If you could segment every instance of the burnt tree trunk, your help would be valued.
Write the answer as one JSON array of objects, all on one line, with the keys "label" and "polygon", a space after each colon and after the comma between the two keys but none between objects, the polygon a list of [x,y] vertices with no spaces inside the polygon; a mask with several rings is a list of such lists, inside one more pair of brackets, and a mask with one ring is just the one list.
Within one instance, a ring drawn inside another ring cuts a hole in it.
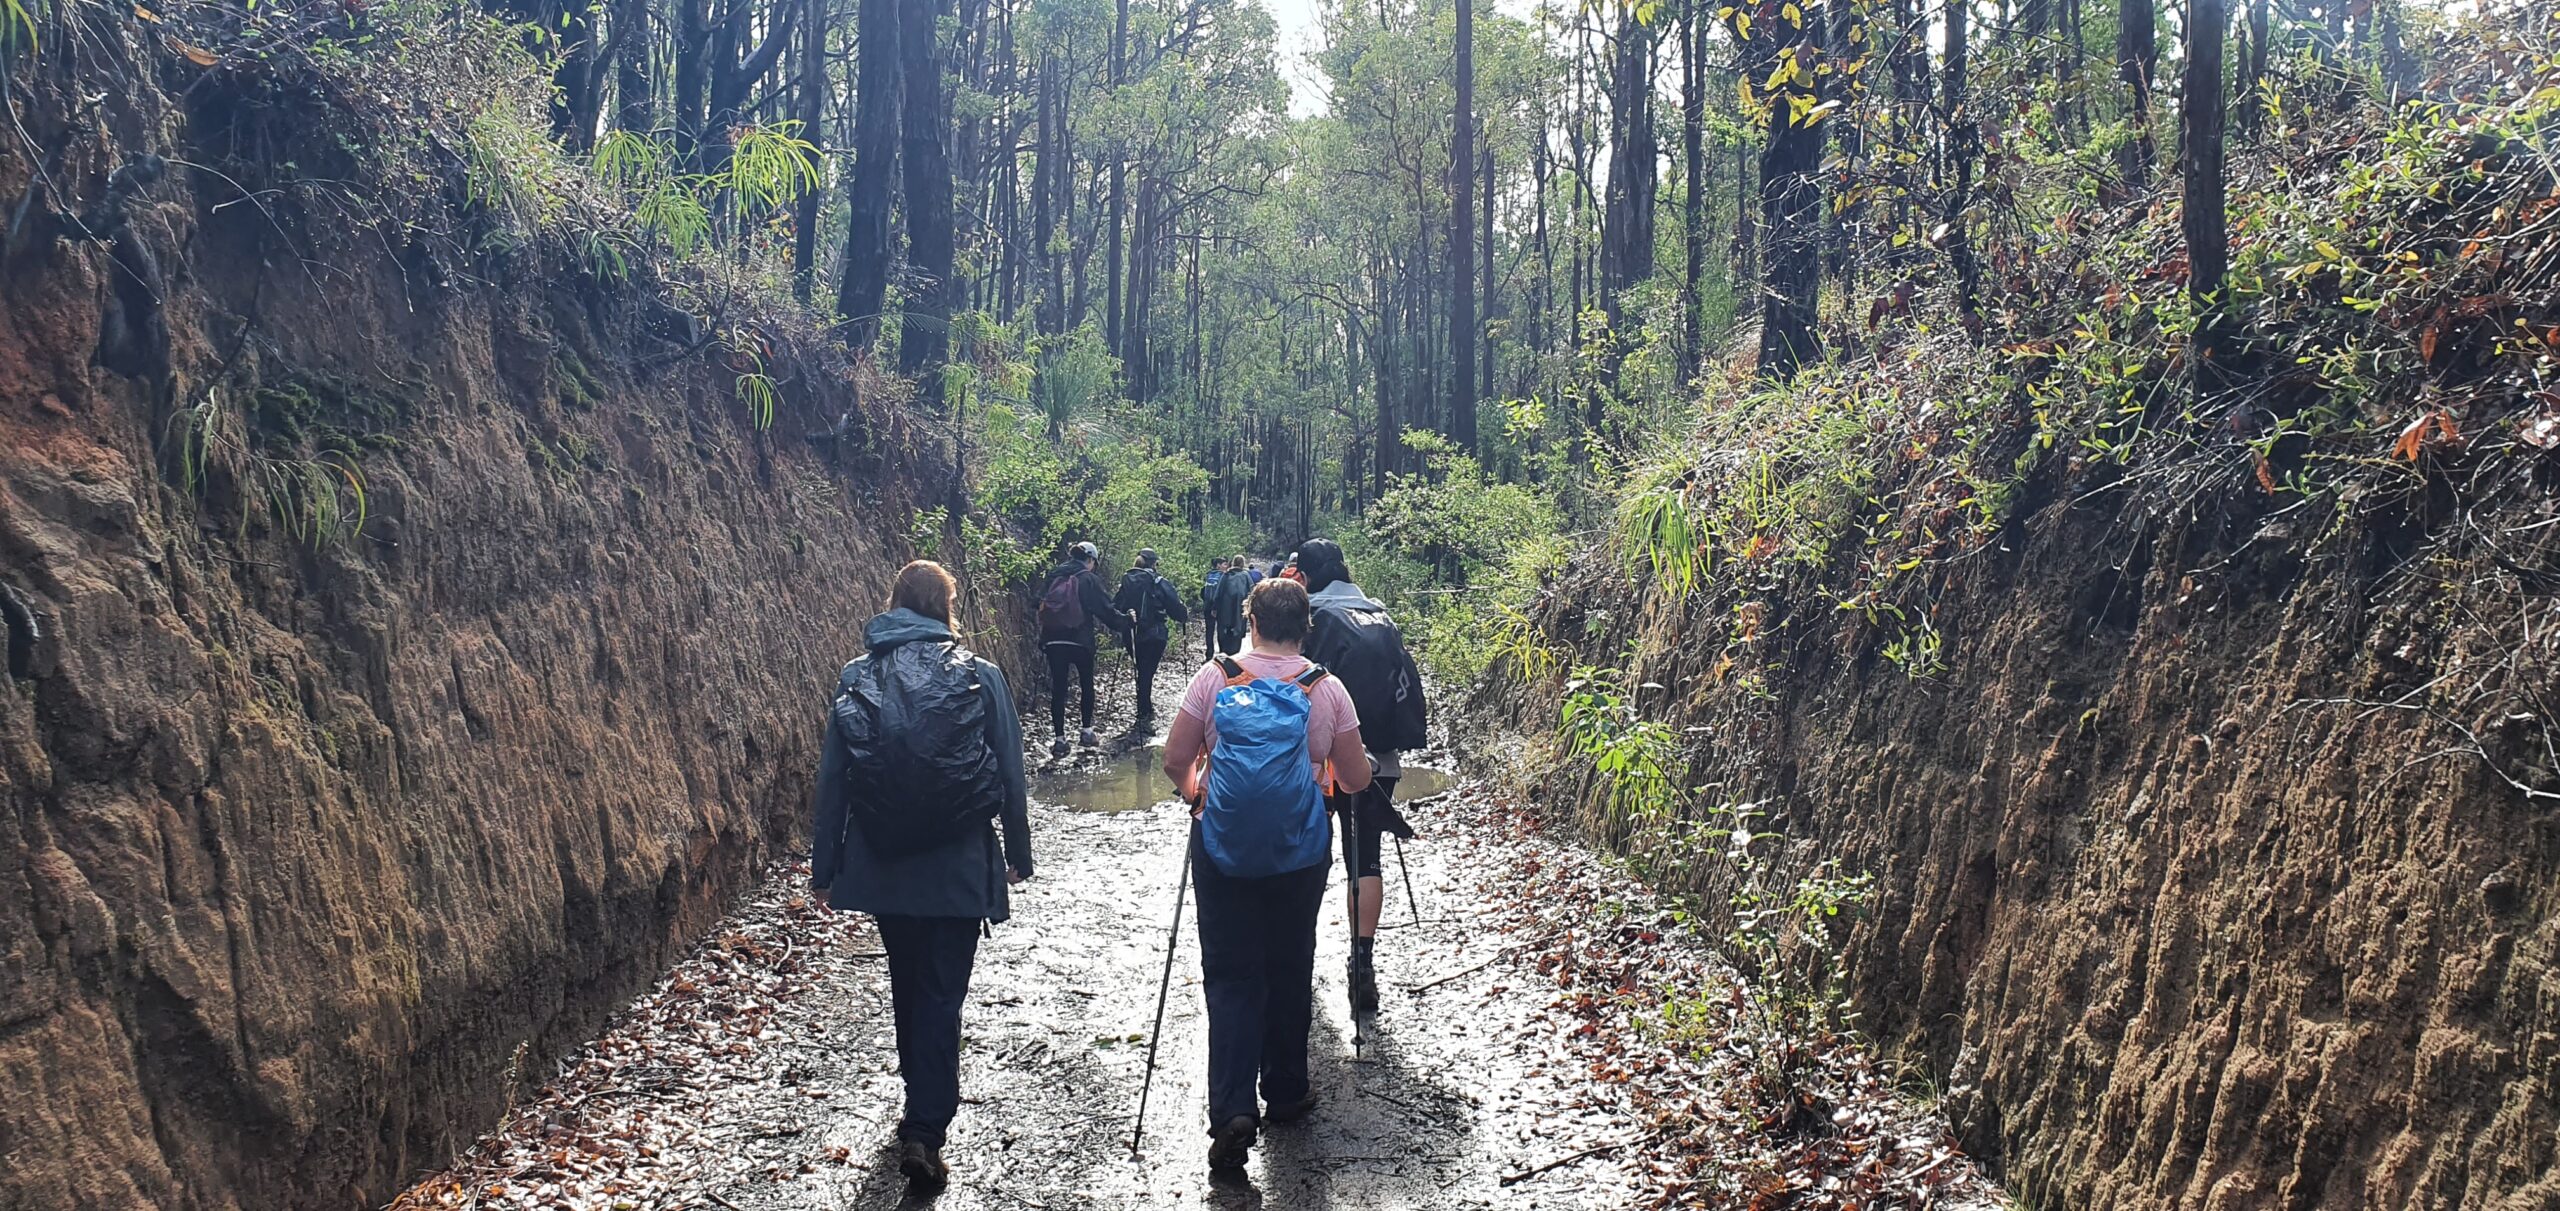
[{"label": "burnt tree trunk", "polygon": [[1761,161],[1760,201],[1766,244],[1757,371],[1765,377],[1784,380],[1823,355],[1816,311],[1826,224],[1819,174],[1826,128],[1813,108],[1822,98],[1821,52],[1825,22],[1821,15],[1808,13],[1799,32],[1777,22],[1766,27],[1775,37],[1797,36],[1793,45],[1770,56],[1781,68],[1792,61],[1784,82],[1763,98],[1768,105],[1767,138]]},{"label": "burnt tree trunk", "polygon": [[952,175],[949,153],[950,120],[938,26],[948,0],[899,0],[902,158],[910,278],[901,330],[899,368],[903,374],[922,375],[925,397],[939,404],[941,397],[939,368],[948,356],[955,247]]},{"label": "burnt tree trunk", "polygon": [[859,351],[870,351],[879,334],[892,255],[891,218],[899,142],[899,15],[896,0],[859,0],[856,27],[856,96],[848,227],[837,307],[845,323],[849,344]]},{"label": "burnt tree trunk", "polygon": [[2226,352],[2222,347],[2221,293],[2228,260],[2225,172],[2224,40],[2227,15],[2225,0],[2190,0],[2182,106],[2181,172],[2183,183],[2182,228],[2188,251],[2190,297],[2199,316],[2194,363],[2197,396],[2201,400],[2219,387],[2218,358]]},{"label": "burnt tree trunk", "polygon": [[2155,0],[2120,0],[2116,50],[2118,77],[2127,87],[2127,112],[2134,134],[2119,150],[2119,167],[2128,187],[2137,192],[2147,186],[2157,157],[2152,128],[2152,95],[2157,63]]}]

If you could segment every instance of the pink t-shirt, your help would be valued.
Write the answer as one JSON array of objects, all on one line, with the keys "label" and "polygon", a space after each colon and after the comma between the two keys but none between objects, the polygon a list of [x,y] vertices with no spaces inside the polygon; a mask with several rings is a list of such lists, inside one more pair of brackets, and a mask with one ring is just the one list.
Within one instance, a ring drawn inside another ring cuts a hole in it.
[{"label": "pink t-shirt", "polygon": [[[1308,751],[1320,777],[1337,735],[1358,730],[1359,723],[1355,707],[1338,678],[1328,675],[1309,690]],[[1185,689],[1179,709],[1182,713],[1202,721],[1207,727],[1206,746],[1213,751],[1216,741],[1213,711],[1218,691],[1228,683],[1225,672],[1214,662],[1204,664]],[[1284,681],[1297,677],[1309,662],[1298,656],[1270,656],[1247,650],[1234,658],[1250,675]]]}]

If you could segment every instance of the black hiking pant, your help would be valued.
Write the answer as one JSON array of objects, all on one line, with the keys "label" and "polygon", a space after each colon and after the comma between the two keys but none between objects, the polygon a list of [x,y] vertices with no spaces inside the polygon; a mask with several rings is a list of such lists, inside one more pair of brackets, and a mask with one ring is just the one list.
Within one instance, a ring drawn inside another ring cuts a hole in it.
[{"label": "black hiking pant", "polygon": [[1304,1098],[1310,1090],[1308,1044],[1313,1012],[1312,983],[1317,921],[1329,873],[1327,862],[1266,878],[1238,878],[1221,873],[1208,858],[1195,832],[1191,845],[1196,924],[1201,947],[1204,997],[1208,1016],[1208,1107],[1211,1130],[1239,1116],[1259,1119],[1257,1087],[1263,1104],[1282,1105]]},{"label": "black hiking pant", "polygon": [[1092,728],[1095,709],[1094,679],[1096,655],[1094,647],[1071,641],[1044,644],[1048,667],[1053,736],[1065,733],[1065,715],[1069,673],[1072,669],[1081,678],[1081,728]]},{"label": "black hiking pant", "polygon": [[959,1060],[961,1015],[982,923],[976,918],[879,915],[875,918],[887,957],[900,1072],[905,1091],[905,1110],[896,1133],[900,1139],[940,1148],[959,1105]]},{"label": "black hiking pant", "polygon": [[1151,640],[1143,638],[1136,641],[1133,650],[1136,669],[1136,717],[1142,724],[1154,719],[1154,681],[1169,642],[1168,638],[1160,637]]}]

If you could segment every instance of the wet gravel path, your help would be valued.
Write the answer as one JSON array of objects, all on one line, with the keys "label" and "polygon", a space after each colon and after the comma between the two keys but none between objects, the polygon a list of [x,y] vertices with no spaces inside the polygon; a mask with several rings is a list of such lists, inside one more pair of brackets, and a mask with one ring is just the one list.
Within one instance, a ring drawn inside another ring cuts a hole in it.
[{"label": "wet gravel path", "polygon": [[[1338,861],[1321,924],[1313,1069],[1322,1104],[1305,1122],[1267,1129],[1243,1181],[1212,1180],[1205,1165],[1205,1029],[1193,925],[1186,901],[1143,1144],[1133,1157],[1131,1137],[1188,818],[1171,800],[1113,813],[1034,803],[1038,878],[1017,888],[1013,920],[982,941],[964,1022],[961,1110],[946,1150],[954,1181],[937,1199],[909,1195],[890,1148],[900,1103],[884,961],[868,918],[824,911],[805,893],[806,863],[785,864],[727,924],[453,1168],[413,1188],[396,1207],[792,1210],[893,1208],[1600,1208],[1727,1204],[1681,1195],[1646,1149],[1663,1134],[1597,1023],[1613,1011],[1573,988],[1555,945],[1554,901],[1542,931],[1524,882],[1575,865],[1582,888],[1613,879],[1591,856],[1539,836],[1476,787],[1460,787],[1412,811],[1423,838],[1404,847],[1414,897],[1391,861],[1378,962],[1382,1008],[1356,1041],[1344,991],[1347,924]],[[1041,763],[1044,788],[1086,787],[1108,762],[1146,760],[1132,737],[1116,759],[1092,753]]]}]

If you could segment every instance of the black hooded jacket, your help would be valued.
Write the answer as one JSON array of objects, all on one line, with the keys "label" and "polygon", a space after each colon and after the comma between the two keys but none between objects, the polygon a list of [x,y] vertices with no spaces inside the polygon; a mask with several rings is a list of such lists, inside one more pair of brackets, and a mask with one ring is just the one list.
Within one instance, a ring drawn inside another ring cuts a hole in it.
[{"label": "black hooded jacket", "polygon": [[1043,646],[1066,643],[1090,649],[1096,647],[1098,627],[1108,627],[1114,634],[1125,634],[1129,624],[1114,608],[1111,597],[1097,573],[1080,562],[1068,562],[1050,570],[1040,583],[1039,593],[1043,597],[1058,580],[1071,575],[1076,577],[1085,619],[1081,627],[1053,630],[1043,621],[1041,639]]},{"label": "black hooded jacket", "polygon": [[[1135,641],[1142,643],[1160,644],[1168,641],[1167,618],[1178,624],[1187,621],[1187,612],[1178,590],[1154,569],[1141,567],[1128,570],[1113,601],[1114,608],[1135,618]],[[1156,605],[1151,611],[1145,606],[1151,595]]]},{"label": "black hooded jacket", "polygon": [[[1021,732],[1012,697],[1001,670],[981,659],[977,669],[985,696],[988,744],[996,754],[1005,789],[1002,809],[995,826],[920,854],[892,859],[873,852],[858,828],[848,826],[846,781],[852,769],[832,714],[823,740],[815,790],[812,883],[835,909],[897,915],[1005,920],[1009,913],[1006,866],[1029,878],[1033,870]],[[945,624],[901,608],[875,617],[865,629],[866,644],[874,655],[901,644],[916,642],[950,643],[955,637]]]}]

